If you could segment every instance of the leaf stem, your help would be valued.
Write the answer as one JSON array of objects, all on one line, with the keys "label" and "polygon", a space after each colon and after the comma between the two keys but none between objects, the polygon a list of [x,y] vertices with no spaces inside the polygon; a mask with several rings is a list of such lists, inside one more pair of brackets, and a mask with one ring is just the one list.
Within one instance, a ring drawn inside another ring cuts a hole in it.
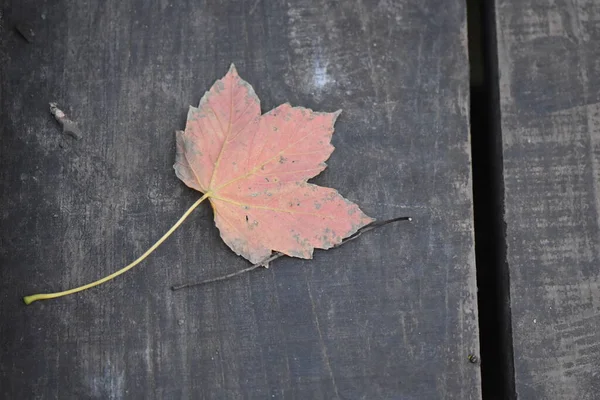
[{"label": "leaf stem", "polygon": [[[271,256],[260,262],[244,269],[214,278],[203,280],[198,282],[175,285],[171,288],[174,292],[182,289],[194,287],[225,280],[254,270],[262,266],[268,269],[268,263],[286,255],[280,252],[274,252]],[[376,221],[364,226],[350,236],[344,239],[338,244],[333,246],[332,248],[336,248],[344,244],[357,238],[368,231],[381,227],[394,222],[403,221],[412,221],[412,217],[397,217],[388,220]]]},{"label": "leaf stem", "polygon": [[75,288],[64,291],[52,293],[28,295],[23,298],[24,302],[28,305],[35,301],[51,299],[61,297],[82,291],[94,287],[111,280],[133,268],[145,259],[169,237],[187,218],[204,200],[211,196],[211,192],[207,192],[189,208],[169,230],[151,247],[143,254],[133,262],[121,269],[103,278],[88,284]]}]

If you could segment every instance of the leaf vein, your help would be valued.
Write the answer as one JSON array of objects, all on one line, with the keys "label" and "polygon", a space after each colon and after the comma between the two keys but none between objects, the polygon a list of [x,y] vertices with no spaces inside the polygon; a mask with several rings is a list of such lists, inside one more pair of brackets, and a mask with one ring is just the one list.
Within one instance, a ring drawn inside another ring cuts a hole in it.
[{"label": "leaf vein", "polygon": [[323,218],[334,219],[333,216],[316,213],[305,212],[289,210],[264,206],[259,206],[250,204],[246,204],[238,202],[225,198],[214,195],[213,194],[212,199],[221,201],[242,207],[248,207],[270,211],[287,213],[297,215],[310,215],[319,217]]},{"label": "leaf vein", "polygon": [[308,133],[289,145],[274,156],[269,159],[260,165],[259,165],[249,172],[245,174],[233,179],[218,187],[214,189],[214,193],[221,189],[239,180],[244,179],[256,173],[260,169],[281,155],[288,149],[294,146],[301,141],[307,138],[312,132],[310,130]]}]

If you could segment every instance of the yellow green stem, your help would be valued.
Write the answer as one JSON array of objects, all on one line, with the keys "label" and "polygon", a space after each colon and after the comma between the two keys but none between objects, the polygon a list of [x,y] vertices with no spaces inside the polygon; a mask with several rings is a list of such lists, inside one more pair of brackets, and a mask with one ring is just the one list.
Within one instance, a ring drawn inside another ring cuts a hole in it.
[{"label": "yellow green stem", "polygon": [[94,287],[111,280],[133,268],[145,259],[169,237],[203,201],[210,197],[211,193],[208,192],[192,205],[180,218],[158,241],[136,260],[123,268],[103,278],[88,284],[75,288],[60,292],[41,294],[37,294],[24,297],[24,302],[28,305],[36,301],[56,298],[72,294]]}]

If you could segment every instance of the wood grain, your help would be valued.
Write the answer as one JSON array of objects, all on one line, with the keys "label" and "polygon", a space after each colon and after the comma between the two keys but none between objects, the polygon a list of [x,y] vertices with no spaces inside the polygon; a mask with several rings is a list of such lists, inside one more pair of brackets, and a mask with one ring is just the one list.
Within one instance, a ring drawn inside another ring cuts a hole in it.
[{"label": "wood grain", "polygon": [[[5,2],[4,23],[27,22],[37,36],[28,44],[7,28],[3,34],[6,60],[1,87],[0,180],[2,193],[0,294],[0,397],[19,399],[479,399],[480,387],[478,366],[468,362],[467,355],[478,351],[468,120],[468,72],[464,2],[455,1],[215,1],[22,1]],[[221,242],[209,207],[202,207],[143,264],[111,283],[71,297],[23,306],[22,295],[69,288],[104,276],[133,259],[164,233],[199,196],[180,182],[174,175],[175,130],[183,128],[188,105],[196,105],[203,92],[233,63],[258,92],[264,112],[285,101],[323,111],[344,110],[337,123],[333,143],[337,148],[316,183],[334,187],[378,220],[411,214],[413,224],[389,225],[337,249],[317,252],[313,260],[279,259],[271,268],[193,290],[170,292],[170,285],[222,275],[248,266]],[[82,129],[81,141],[63,136],[47,107],[54,100]]]},{"label": "wood grain", "polygon": [[600,390],[600,199],[600,48],[600,3],[592,1],[503,0],[497,2],[497,15],[505,188],[506,194],[507,255],[510,274],[516,388],[518,397],[524,399],[596,399]]}]

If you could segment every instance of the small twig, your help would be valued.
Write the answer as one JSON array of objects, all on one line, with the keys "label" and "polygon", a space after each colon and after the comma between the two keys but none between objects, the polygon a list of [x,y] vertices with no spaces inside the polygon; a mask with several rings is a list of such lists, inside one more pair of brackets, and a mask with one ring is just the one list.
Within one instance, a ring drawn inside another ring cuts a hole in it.
[{"label": "small twig", "polygon": [[[269,263],[285,255],[284,253],[277,252],[264,260],[247,268],[222,276],[193,283],[183,284],[172,286],[173,291],[181,290],[181,289],[194,287],[225,280],[254,270],[262,266],[268,268]],[[344,244],[357,238],[364,233],[391,223],[401,221],[412,221],[412,217],[398,217],[392,219],[380,221],[375,221],[361,228],[352,235],[344,239],[338,244],[331,248],[336,248]]]},{"label": "small twig", "polygon": [[264,265],[261,264],[254,264],[252,266],[226,275],[210,279],[204,280],[200,282],[184,284],[172,286],[172,290],[175,291],[182,289],[206,284],[220,281],[228,279],[244,273],[249,272]]}]

